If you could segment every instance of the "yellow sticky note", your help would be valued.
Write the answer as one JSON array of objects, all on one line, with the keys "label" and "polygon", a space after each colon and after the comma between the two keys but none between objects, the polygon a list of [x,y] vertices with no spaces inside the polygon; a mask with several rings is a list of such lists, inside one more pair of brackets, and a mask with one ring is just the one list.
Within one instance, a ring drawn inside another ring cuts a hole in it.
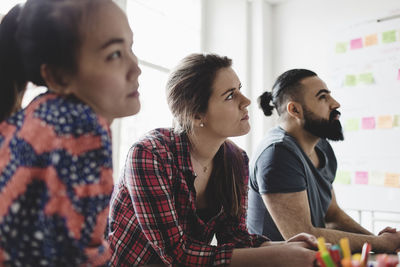
[{"label": "yellow sticky note", "polygon": [[400,115],[394,115],[393,118],[393,127],[399,127],[400,125]]},{"label": "yellow sticky note", "polygon": [[334,182],[340,184],[351,184],[351,172],[349,171],[345,171],[339,170],[338,172],[337,170],[336,176]]},{"label": "yellow sticky note", "polygon": [[361,73],[360,75],[359,73],[358,79],[360,83],[365,84],[373,84],[374,82],[374,78],[372,73]]},{"label": "yellow sticky note", "polygon": [[382,33],[382,42],[385,43],[391,43],[396,41],[396,31],[394,30],[390,30],[392,31],[387,31]]},{"label": "yellow sticky note", "polygon": [[376,34],[373,34],[365,36],[365,46],[370,46],[378,44],[378,35]]},{"label": "yellow sticky note", "polygon": [[359,129],[360,124],[360,120],[355,118],[350,119],[346,120],[344,128],[345,131],[358,131]]},{"label": "yellow sticky note", "polygon": [[388,187],[400,187],[400,174],[396,173],[386,173],[385,178],[385,180],[384,185]]},{"label": "yellow sticky note", "polygon": [[345,80],[344,82],[345,86],[356,86],[357,84],[357,79],[356,75],[353,75],[349,74],[351,75],[347,75],[345,76]]},{"label": "yellow sticky note", "polygon": [[377,128],[380,129],[388,129],[393,127],[393,116],[391,115],[385,115],[383,116],[379,116],[377,120]]},{"label": "yellow sticky note", "polygon": [[341,53],[345,53],[347,50],[348,43],[346,42],[340,42],[336,44],[336,48],[335,49],[336,53],[340,54]]}]

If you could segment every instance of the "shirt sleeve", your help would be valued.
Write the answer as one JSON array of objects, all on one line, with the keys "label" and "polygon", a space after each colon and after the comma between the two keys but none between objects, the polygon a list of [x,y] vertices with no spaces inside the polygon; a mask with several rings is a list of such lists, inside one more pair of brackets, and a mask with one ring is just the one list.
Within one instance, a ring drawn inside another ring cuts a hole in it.
[{"label": "shirt sleeve", "polygon": [[[242,210],[240,218],[235,218],[231,216],[225,215],[223,219],[223,223],[221,225],[221,229],[217,232],[216,237],[219,243],[231,243],[236,248],[255,247],[259,247],[263,243],[270,240],[267,237],[259,235],[249,233],[246,225],[247,209],[248,204],[247,197],[248,199],[247,189],[243,195],[241,199],[241,204]],[[248,164],[249,160],[245,152],[243,152],[244,159],[245,163],[245,168],[244,187],[248,188],[249,173]]]},{"label": "shirt sleeve", "polygon": [[259,191],[260,194],[271,193],[282,193],[299,192],[306,189],[306,178],[303,164],[293,151],[290,151],[286,146],[275,144],[265,149],[258,159],[256,165],[256,179]]},{"label": "shirt sleeve", "polygon": [[[93,266],[107,266],[111,255],[109,245],[104,236],[106,227],[109,209],[109,202],[113,188],[111,149],[111,140],[107,126],[94,123],[88,126],[88,134],[84,135],[67,137],[60,143],[64,147],[52,151],[50,156],[59,179],[66,187],[53,183],[54,187],[50,187],[50,193],[52,197],[46,207],[46,212],[63,216],[69,233],[58,232],[59,240],[66,240],[73,238],[68,252],[75,257],[79,257],[84,265]],[[68,255],[64,255],[67,262],[69,262]],[[65,234],[64,238],[60,237]]]},{"label": "shirt sleeve", "polygon": [[175,208],[173,193],[169,175],[171,175],[170,166],[166,159],[162,159],[157,153],[141,146],[135,146],[129,153],[130,166],[126,166],[125,183],[131,197],[136,216],[143,232],[153,248],[164,263],[168,265],[199,266],[209,266],[226,265],[230,263],[234,244],[225,244],[217,246],[213,246],[190,238],[184,231]]}]

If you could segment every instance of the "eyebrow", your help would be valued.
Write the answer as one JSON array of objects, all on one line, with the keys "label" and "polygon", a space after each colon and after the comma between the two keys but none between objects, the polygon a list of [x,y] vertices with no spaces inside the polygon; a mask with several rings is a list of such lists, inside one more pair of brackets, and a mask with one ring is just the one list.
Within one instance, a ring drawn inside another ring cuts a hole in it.
[{"label": "eyebrow", "polygon": [[226,94],[231,92],[237,89],[235,88],[231,88],[227,90],[223,93],[222,92],[221,96],[227,95]]},{"label": "eyebrow", "polygon": [[[225,92],[221,94],[221,96],[225,96],[224,95],[233,91],[237,89],[235,88],[231,88],[225,91]],[[242,84],[240,82],[239,87],[239,91],[242,87]]]},{"label": "eyebrow", "polygon": [[323,89],[319,90],[315,96],[316,97],[317,97],[321,94],[324,93],[328,93],[328,94],[332,93],[328,90],[326,89]]},{"label": "eyebrow", "polygon": [[124,43],[124,39],[120,38],[113,38],[109,40],[103,44],[100,48],[102,50],[106,48],[111,45],[116,44]]}]

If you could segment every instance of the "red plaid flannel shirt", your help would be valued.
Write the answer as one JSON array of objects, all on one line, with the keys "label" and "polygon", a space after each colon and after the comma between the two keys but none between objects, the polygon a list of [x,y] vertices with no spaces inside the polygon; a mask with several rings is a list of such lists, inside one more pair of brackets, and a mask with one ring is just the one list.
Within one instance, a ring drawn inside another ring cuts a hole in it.
[{"label": "red plaid flannel shirt", "polygon": [[[171,129],[155,129],[130,149],[125,166],[125,171],[114,191],[111,202],[110,215],[109,241],[113,254],[111,261],[112,266],[133,266],[155,263],[161,263],[171,266],[209,266],[228,265],[231,260],[233,248],[248,247],[257,247],[269,239],[265,237],[249,234],[246,227],[245,214],[237,220],[222,211],[205,223],[196,215],[194,181],[196,177],[191,164],[188,139],[185,134],[177,134]],[[209,245],[215,233],[218,242],[217,246]],[[242,199],[242,206],[245,210],[247,206],[247,193]],[[245,184],[247,187],[248,175],[247,170]],[[249,159],[245,156],[247,165]]]}]

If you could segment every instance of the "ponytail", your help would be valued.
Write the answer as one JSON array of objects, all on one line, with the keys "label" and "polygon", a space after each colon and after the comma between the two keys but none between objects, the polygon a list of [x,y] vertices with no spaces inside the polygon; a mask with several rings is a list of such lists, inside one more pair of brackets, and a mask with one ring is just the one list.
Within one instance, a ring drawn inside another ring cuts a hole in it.
[{"label": "ponytail", "polygon": [[[266,116],[271,116],[274,108],[276,108],[278,115],[280,116],[286,112],[286,105],[289,100],[302,101],[301,82],[304,78],[316,76],[318,75],[314,72],[306,69],[292,69],[285,72],[278,77],[275,82],[272,88],[271,92],[264,92],[258,99],[259,105],[262,110]],[[271,101],[273,105],[269,105]]]},{"label": "ponytail", "polygon": [[272,105],[269,103],[273,102],[273,97],[271,92],[265,91],[258,99],[259,107],[262,109],[265,116],[271,116],[274,108],[275,107],[272,103]]},{"label": "ponytail", "polygon": [[4,120],[9,116],[17,109],[19,108],[19,102],[20,96],[25,90],[27,82],[23,68],[16,38],[16,34],[18,27],[19,16],[23,8],[23,4],[18,4],[12,8],[2,20],[0,26],[0,122]]}]

